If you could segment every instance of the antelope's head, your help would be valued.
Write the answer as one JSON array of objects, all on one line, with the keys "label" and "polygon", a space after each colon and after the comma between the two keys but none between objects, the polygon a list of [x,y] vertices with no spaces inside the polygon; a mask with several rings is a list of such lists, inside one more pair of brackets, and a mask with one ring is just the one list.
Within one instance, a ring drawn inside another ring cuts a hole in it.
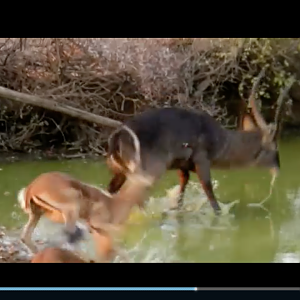
[{"label": "antelope's head", "polygon": [[274,123],[267,124],[261,113],[258,108],[255,98],[255,92],[259,82],[262,76],[263,76],[264,70],[262,70],[253,86],[249,100],[249,105],[251,109],[251,115],[245,115],[242,124],[243,130],[248,131],[259,131],[261,138],[260,150],[256,153],[255,164],[256,166],[269,168],[271,172],[274,176],[278,174],[280,167],[280,160],[278,146],[278,142],[280,134],[281,124],[281,116],[283,111],[284,103],[283,99],[284,99],[291,86],[294,82],[294,80],[283,89],[280,94],[277,101],[277,107],[275,116]]}]

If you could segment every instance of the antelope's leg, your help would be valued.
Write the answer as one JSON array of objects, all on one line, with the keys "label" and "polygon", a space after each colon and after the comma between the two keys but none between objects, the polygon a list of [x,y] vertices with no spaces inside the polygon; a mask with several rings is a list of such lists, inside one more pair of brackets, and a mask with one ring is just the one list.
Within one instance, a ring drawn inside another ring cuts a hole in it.
[{"label": "antelope's leg", "polygon": [[76,223],[79,217],[79,214],[77,210],[75,209],[71,209],[69,210],[64,210],[62,213],[63,216],[65,220],[65,232],[67,236],[68,242],[68,243],[73,244],[77,242],[82,239],[83,235],[83,231],[77,225],[76,227]]},{"label": "antelope's leg", "polygon": [[31,212],[29,216],[29,219],[24,228],[21,235],[21,240],[33,253],[37,253],[38,251],[37,247],[36,246],[32,241],[32,235],[42,215],[43,214],[39,211],[35,211],[37,212]]},{"label": "antelope's leg", "polygon": [[203,155],[199,155],[194,158],[195,166],[195,171],[201,184],[203,189],[207,196],[214,211],[217,216],[221,213],[221,209],[217,201],[213,191],[213,188],[211,180],[210,167],[210,163],[208,159]]},{"label": "antelope's leg", "polygon": [[96,253],[100,262],[110,262],[115,258],[116,254],[114,247],[113,239],[110,234],[106,231],[98,228],[92,228],[92,234],[94,242]]},{"label": "antelope's leg", "polygon": [[118,173],[114,175],[114,176],[111,180],[108,186],[108,192],[112,194],[114,194],[118,192],[126,180],[126,176],[122,173]]},{"label": "antelope's leg", "polygon": [[184,201],[184,195],[186,188],[187,185],[190,177],[189,172],[188,170],[180,169],[179,168],[178,172],[180,184],[180,188],[178,202],[177,209],[181,209],[183,205]]}]

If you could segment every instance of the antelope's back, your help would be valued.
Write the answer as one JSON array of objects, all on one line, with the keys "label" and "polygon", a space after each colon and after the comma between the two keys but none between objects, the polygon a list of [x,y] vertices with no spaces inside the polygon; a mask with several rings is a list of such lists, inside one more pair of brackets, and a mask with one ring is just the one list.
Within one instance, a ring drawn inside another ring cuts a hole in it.
[{"label": "antelope's back", "polygon": [[204,111],[197,111],[180,108],[163,108],[159,109],[151,109],[134,117],[126,122],[125,124],[135,132],[139,139],[142,151],[142,155],[146,152],[150,152],[156,155],[170,153],[176,158],[176,152],[181,151],[183,143],[188,143],[192,148],[197,149],[199,146],[208,151],[209,155],[214,155],[226,138],[225,131],[218,122]]}]

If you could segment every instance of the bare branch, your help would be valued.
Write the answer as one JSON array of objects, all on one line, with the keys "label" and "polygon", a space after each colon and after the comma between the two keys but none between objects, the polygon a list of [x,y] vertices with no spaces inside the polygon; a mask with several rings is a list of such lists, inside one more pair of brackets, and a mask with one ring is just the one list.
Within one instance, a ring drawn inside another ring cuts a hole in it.
[{"label": "bare branch", "polygon": [[100,116],[69,106],[52,100],[44,99],[40,97],[26,94],[18,92],[2,87],[0,87],[0,97],[27,104],[36,106],[44,108],[50,110],[62,113],[88,122],[92,122],[101,125],[112,127],[116,127],[122,124],[121,122],[113,120],[112,119]]}]

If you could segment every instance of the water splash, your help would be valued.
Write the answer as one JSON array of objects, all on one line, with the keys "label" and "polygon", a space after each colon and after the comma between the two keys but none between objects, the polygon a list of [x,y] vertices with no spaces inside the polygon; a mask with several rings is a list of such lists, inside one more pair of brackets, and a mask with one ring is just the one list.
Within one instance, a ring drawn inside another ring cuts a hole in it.
[{"label": "water splash", "polygon": [[[145,211],[141,211],[135,207],[125,227],[125,236],[135,229],[143,226],[142,236],[133,244],[129,245],[121,239],[119,244],[128,259],[121,256],[116,257],[115,262],[142,262],[146,263],[153,262],[180,262],[179,258],[174,250],[179,235],[179,231],[183,226],[177,219],[176,212],[170,214],[167,219],[162,220],[162,212],[170,207],[178,196],[179,186],[177,185],[165,191],[165,195],[161,197],[151,197],[145,207]],[[213,224],[215,217],[213,210],[210,205],[198,182],[190,182],[186,189],[183,210],[181,213],[185,218],[186,226],[193,230],[209,229],[214,230],[230,230],[235,228],[231,223],[232,218],[231,209],[239,201],[234,201],[228,204],[220,203],[222,214],[219,218],[218,224]],[[38,225],[33,235],[33,239],[41,249],[47,246],[57,246],[77,252],[82,258],[88,260],[96,258],[93,241],[84,223],[82,223],[85,239],[72,247],[67,243],[66,238],[62,233],[64,224],[56,224],[45,218],[43,218]],[[213,182],[215,188],[218,186],[218,181]],[[151,225],[146,223],[151,221]]]},{"label": "water splash", "polygon": [[[200,187],[198,182],[190,182],[187,188],[185,195],[185,200],[183,208],[184,211],[193,212],[200,212],[206,215],[215,216],[214,212],[206,196]],[[221,209],[221,215],[225,216],[230,214],[231,209],[237,204],[239,203],[239,200],[235,200],[228,203],[223,203],[218,201]],[[166,198],[173,204],[178,197],[180,188],[179,184],[173,187],[166,191]],[[213,181],[213,189],[217,189],[218,185],[218,181]]]},{"label": "water splash", "polygon": [[269,193],[265,199],[264,199],[259,203],[250,203],[246,206],[253,207],[260,207],[266,210],[264,206],[262,205],[272,196],[273,192],[273,191],[277,177],[277,174],[275,173],[273,173],[270,183],[270,186]]}]

